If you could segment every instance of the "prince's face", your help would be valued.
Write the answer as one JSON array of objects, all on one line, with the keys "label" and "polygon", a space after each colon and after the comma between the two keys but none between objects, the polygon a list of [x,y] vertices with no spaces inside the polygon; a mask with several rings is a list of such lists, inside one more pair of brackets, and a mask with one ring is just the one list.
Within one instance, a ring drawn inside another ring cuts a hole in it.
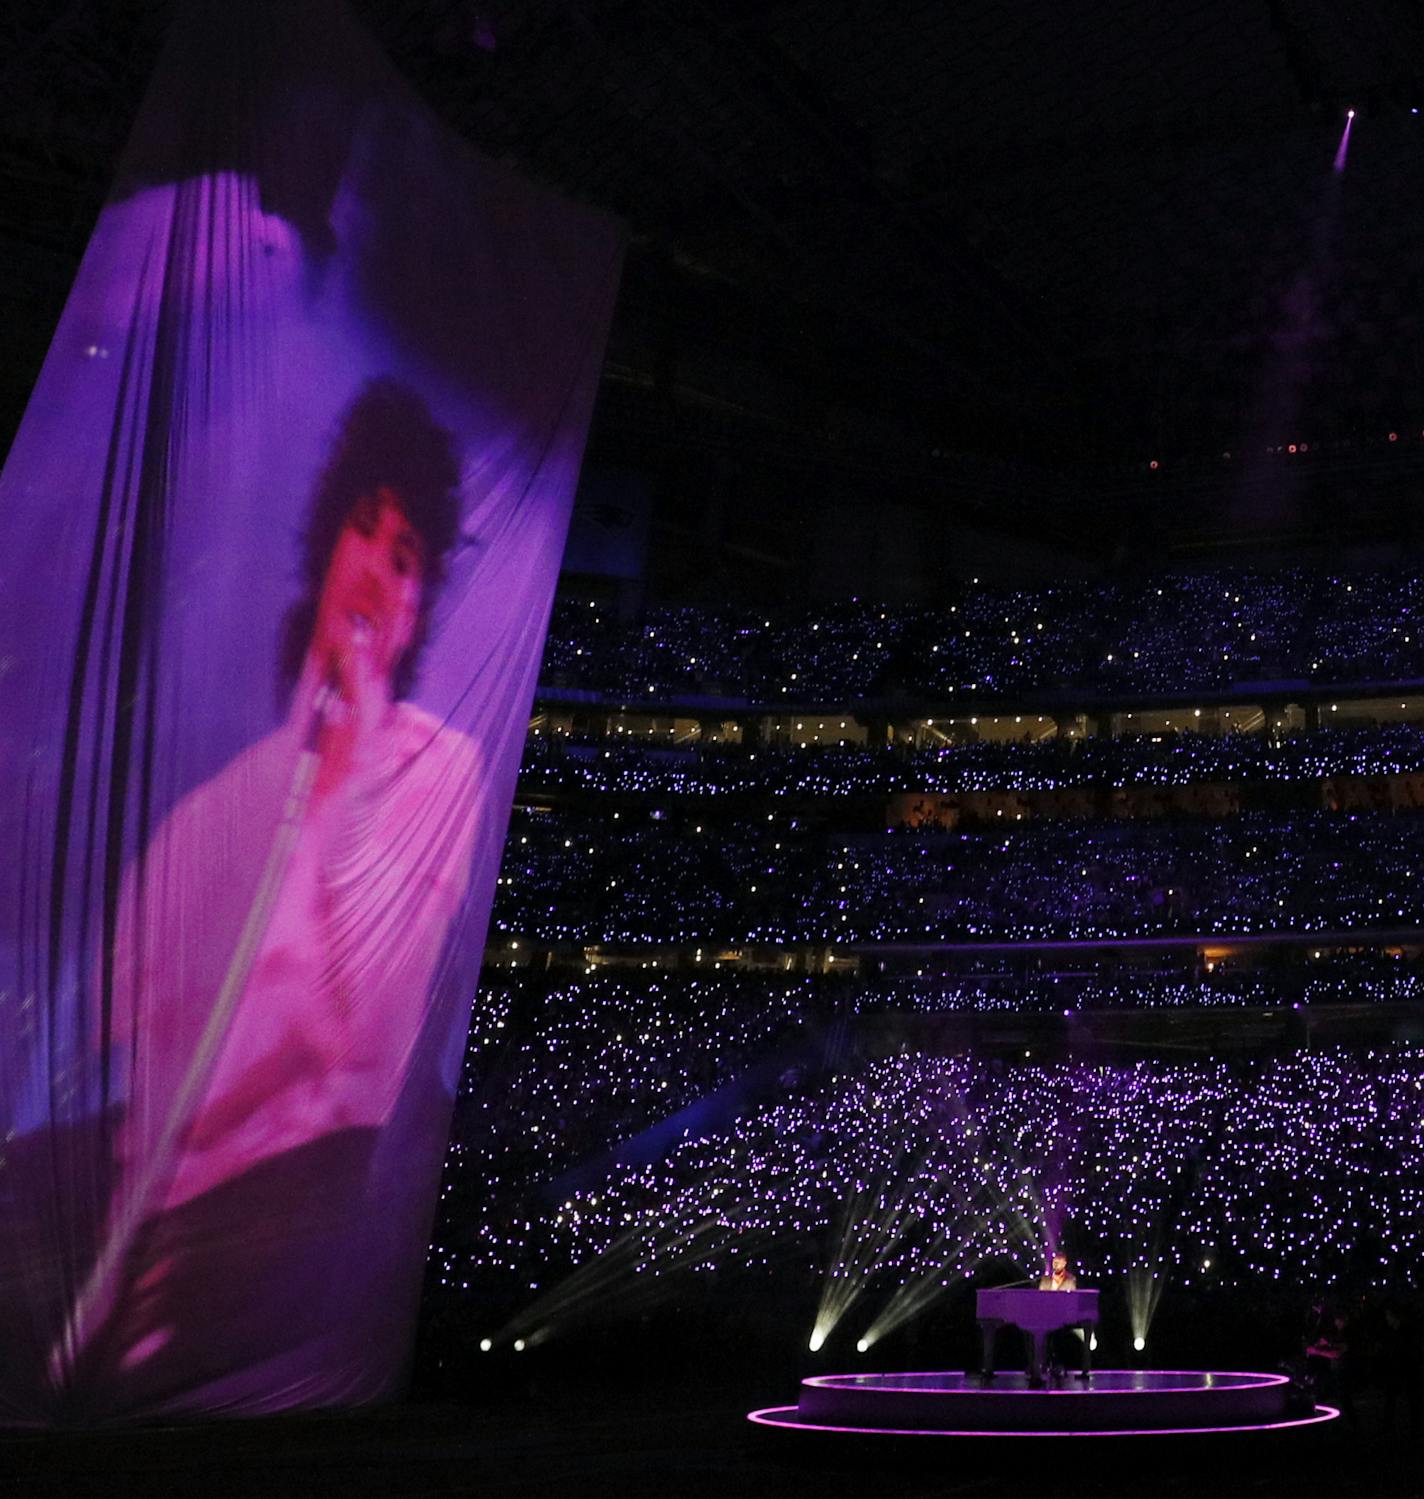
[{"label": "prince's face", "polygon": [[371,673],[388,684],[416,634],[426,568],[423,543],[406,516],[399,494],[384,485],[358,499],[343,524],[326,569],[309,653],[328,671],[334,672],[342,662],[362,656]]}]

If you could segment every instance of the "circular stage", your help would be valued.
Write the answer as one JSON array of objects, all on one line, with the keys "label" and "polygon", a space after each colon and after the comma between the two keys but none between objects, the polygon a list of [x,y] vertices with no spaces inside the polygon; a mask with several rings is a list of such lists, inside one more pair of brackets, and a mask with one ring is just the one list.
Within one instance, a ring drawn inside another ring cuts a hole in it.
[{"label": "circular stage", "polygon": [[798,1404],[750,1412],[748,1419],[759,1425],[792,1431],[865,1435],[985,1438],[1012,1436],[1062,1437],[1156,1437],[1279,1431],[1317,1427],[1338,1417],[1338,1411],[1325,1405],[1301,1412],[1292,1408],[1290,1381],[1285,1375],[1223,1372],[1104,1370],[1083,1379],[1068,1375],[1045,1388],[1030,1388],[1024,1374],[1004,1373],[987,1382],[977,1373],[877,1373],[816,1376],[803,1381]]}]

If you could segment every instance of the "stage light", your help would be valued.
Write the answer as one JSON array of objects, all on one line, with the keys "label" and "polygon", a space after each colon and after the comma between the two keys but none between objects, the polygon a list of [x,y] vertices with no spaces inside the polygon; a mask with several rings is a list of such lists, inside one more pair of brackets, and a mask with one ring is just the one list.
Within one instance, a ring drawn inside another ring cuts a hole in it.
[{"label": "stage light", "polygon": [[1128,1269],[1127,1278],[1128,1307],[1134,1348],[1139,1352],[1143,1349],[1163,1288],[1163,1281],[1153,1270],[1145,1266],[1139,1266]]},{"label": "stage light", "polygon": [[823,1345],[825,1340],[825,1335],[820,1328],[816,1328],[813,1332],[809,1340],[808,1346],[810,1351],[814,1353],[819,1352]]},{"label": "stage light", "polygon": [[515,1352],[521,1352],[525,1350],[526,1346],[526,1341],[522,1338],[516,1338],[512,1345]]},{"label": "stage light", "polygon": [[1351,109],[1346,112],[1346,121],[1338,144],[1333,163],[1333,169],[1337,174],[1344,171],[1346,163],[1349,143],[1355,111]]},{"label": "stage light", "polygon": [[857,1341],[857,1351],[863,1354],[869,1350],[870,1344],[864,1337]]},{"label": "stage light", "polygon": [[490,1352],[493,1346],[492,1340],[487,1337],[480,1340],[479,1348],[483,1352]]}]

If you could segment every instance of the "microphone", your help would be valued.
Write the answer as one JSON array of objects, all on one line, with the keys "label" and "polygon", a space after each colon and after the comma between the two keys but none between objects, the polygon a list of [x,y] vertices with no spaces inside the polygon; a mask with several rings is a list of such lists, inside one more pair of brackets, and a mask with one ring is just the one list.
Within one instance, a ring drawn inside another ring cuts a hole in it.
[{"label": "microphone", "polygon": [[355,707],[351,694],[355,688],[350,681],[343,682],[342,671],[358,664],[369,672],[371,652],[375,641],[375,631],[370,622],[363,617],[352,622],[349,646],[343,651],[339,646],[327,656],[323,666],[321,679],[313,698],[312,712],[304,747],[309,752],[318,752],[320,735],[338,711],[350,714]]},{"label": "microphone", "polygon": [[332,708],[339,694],[339,688],[334,670],[329,664],[314,696],[311,716],[303,746],[304,752],[314,754],[318,752],[320,736],[327,723]]}]

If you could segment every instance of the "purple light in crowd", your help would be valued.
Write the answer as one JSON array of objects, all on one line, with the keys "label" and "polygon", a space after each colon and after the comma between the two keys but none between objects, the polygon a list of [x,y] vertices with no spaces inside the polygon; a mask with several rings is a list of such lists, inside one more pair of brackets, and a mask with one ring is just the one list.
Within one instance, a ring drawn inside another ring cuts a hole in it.
[{"label": "purple light in crowd", "polygon": [[1337,173],[1341,173],[1345,168],[1351,131],[1356,111],[1352,108],[1347,110],[1345,124],[1334,159],[1333,170]]},{"label": "purple light in crowd", "polygon": [[[721,835],[727,866],[710,870],[683,830],[625,818],[614,835],[602,816],[544,812],[517,817],[496,912],[497,929],[539,942],[575,939],[586,944],[693,940],[782,945],[818,940],[865,944],[1046,944],[1101,939],[1188,944],[1210,936],[1245,938],[1288,931],[1330,935],[1424,924],[1424,913],[1406,875],[1417,837],[1416,815],[1402,811],[1339,815],[1325,810],[1290,818],[1263,812],[1242,813],[1230,824],[1133,822],[1088,825],[1050,816],[1023,822],[1010,840],[983,829],[888,837],[872,848],[846,842],[826,844],[787,833],[768,848],[746,828]],[[591,897],[575,909],[550,897],[579,884]],[[1092,873],[1110,856],[1125,876],[1115,884]],[[1346,737],[1339,764],[1359,763],[1360,741]],[[1380,737],[1377,764],[1387,763],[1395,740]],[[1202,756],[1203,771],[1220,758],[1213,750]]]},{"label": "purple light in crowd", "polygon": [[[694,1128],[662,1160],[598,1169],[567,1191],[560,1208],[533,1215],[511,1199],[480,1212],[479,1249],[434,1251],[444,1282],[459,1287],[472,1270],[537,1265],[543,1273],[593,1266],[612,1249],[617,1265],[655,1276],[671,1268],[764,1268],[770,1247],[797,1242],[819,1263],[823,1237],[850,1193],[923,1139],[928,1122],[952,1120],[906,1187],[925,1230],[885,1245],[879,1274],[886,1285],[944,1276],[949,1243],[955,1274],[967,1274],[987,1256],[1008,1256],[1036,1273],[1039,1249],[1024,1242],[1022,1226],[1069,1202],[1075,1259],[1089,1274],[1112,1275],[1144,1268],[1147,1249],[1189,1284],[1206,1274],[1226,1285],[1279,1280],[1304,1261],[1334,1281],[1374,1235],[1379,1245],[1370,1280],[1380,1286],[1408,1283],[1420,1260],[1421,1234],[1410,1203],[1423,1169],[1424,1053],[1408,1047],[1355,1056],[1345,1052],[1303,1052],[1239,1072],[1220,1062],[1106,1068],[1069,1062],[1016,1067],[1002,1074],[984,1062],[920,1055],[873,1063],[817,1091],[751,1105],[708,1132]],[[570,1095],[560,1087],[526,1117],[544,1153],[555,1145]],[[1055,1137],[1076,1139],[1077,1149],[1066,1163],[1023,1132],[1050,1117]],[[510,1180],[524,1172],[518,1155],[490,1158],[485,1176]],[[1376,1163],[1352,1200],[1331,1184],[1353,1178],[1364,1152]],[[959,1203],[984,1191],[992,1205],[980,1223],[966,1220]],[[1353,1106],[1340,1116],[1341,1101],[1383,1099],[1384,1115]],[[1299,1168],[1303,1147],[1314,1163],[1307,1179]],[[1168,1198],[1190,1180],[1190,1190],[1173,1206]],[[574,1064],[568,1078],[590,1075]]]}]

